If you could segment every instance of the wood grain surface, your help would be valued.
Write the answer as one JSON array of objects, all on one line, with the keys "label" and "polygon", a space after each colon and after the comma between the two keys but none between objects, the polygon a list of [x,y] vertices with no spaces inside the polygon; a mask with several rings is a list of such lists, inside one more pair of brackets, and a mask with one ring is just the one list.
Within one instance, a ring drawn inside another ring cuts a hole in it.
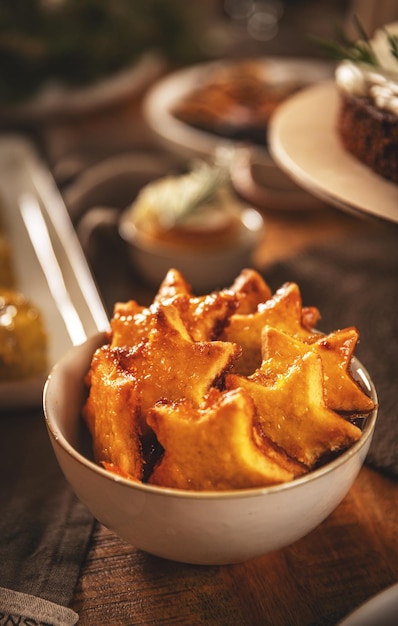
[{"label": "wood grain surface", "polygon": [[308,626],[333,625],[371,596],[398,581],[398,484],[368,468],[364,468],[350,492],[332,515],[306,537],[284,549],[244,563],[225,566],[194,566],[170,562],[144,553],[123,542],[103,526],[97,525],[76,591],[73,608],[80,614],[80,626],[172,625],[219,626]]}]

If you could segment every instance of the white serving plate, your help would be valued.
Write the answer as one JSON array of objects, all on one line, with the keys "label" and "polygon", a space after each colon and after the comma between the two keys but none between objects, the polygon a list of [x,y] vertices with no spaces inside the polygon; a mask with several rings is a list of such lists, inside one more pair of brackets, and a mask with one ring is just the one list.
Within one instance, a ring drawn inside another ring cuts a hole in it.
[{"label": "white serving plate", "polygon": [[[184,156],[195,156],[208,157],[213,155],[219,145],[232,147],[236,145],[236,141],[222,138],[212,133],[197,129],[177,119],[173,114],[176,104],[186,97],[201,85],[210,81],[212,74],[234,62],[228,61],[215,61],[185,68],[170,74],[157,82],[149,91],[143,103],[143,108],[146,119],[153,130],[164,143]],[[258,67],[259,74],[264,76],[264,81],[273,84],[281,84],[293,81],[301,82],[305,85],[330,77],[331,71],[330,65],[323,62],[304,59],[266,57],[253,61]],[[273,166],[273,162],[265,145],[264,136],[264,147],[254,145],[253,149],[265,164]]]},{"label": "white serving plate", "polygon": [[[202,84],[206,84],[215,72],[237,62],[232,60],[220,60],[192,66],[172,73],[158,81],[149,91],[143,102],[143,113],[148,124],[161,144],[181,159],[202,158],[206,159],[213,158],[217,150],[222,147],[236,152],[237,161],[232,163],[231,172],[232,183],[240,195],[261,208],[275,210],[319,208],[321,204],[295,183],[276,165],[266,146],[250,144],[220,137],[213,133],[200,130],[177,119],[173,114],[174,106]],[[305,86],[330,78],[333,73],[333,66],[325,61],[301,58],[277,57],[264,57],[250,60],[257,66],[259,75],[267,83],[274,85],[298,82]],[[243,149],[248,166],[242,170],[241,153]]]},{"label": "white serving plate", "polygon": [[334,81],[327,81],[320,84],[312,86],[291,97],[280,106],[272,118],[269,131],[270,150],[276,162],[296,183],[313,195],[345,211],[359,215],[379,218],[398,223],[398,185],[383,178],[345,151],[340,143],[336,129],[336,122],[338,110],[338,93]]},{"label": "white serving plate", "polygon": [[[108,328],[107,316],[61,196],[49,171],[31,144],[25,139],[15,136],[2,136],[0,140],[0,211],[6,234],[11,244],[18,289],[34,302],[42,313],[49,340],[49,370],[71,346],[81,344],[92,334]],[[18,382],[0,382],[0,410],[40,405],[47,371],[42,377]]]}]

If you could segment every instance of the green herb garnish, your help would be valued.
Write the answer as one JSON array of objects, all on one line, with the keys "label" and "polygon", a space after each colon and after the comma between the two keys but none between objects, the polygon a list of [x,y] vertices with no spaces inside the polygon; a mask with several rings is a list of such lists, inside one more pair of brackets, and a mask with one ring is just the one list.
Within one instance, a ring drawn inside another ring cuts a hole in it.
[{"label": "green herb garnish", "polygon": [[[357,16],[354,16],[354,22],[359,38],[358,40],[353,40],[349,38],[341,27],[337,25],[335,26],[336,40],[331,40],[315,37],[311,39],[316,43],[331,57],[337,60],[342,60],[346,59],[356,62],[364,63],[376,66],[379,65],[377,58],[371,47],[370,41]],[[389,36],[389,40],[393,38],[396,52],[398,55],[398,38]]]},{"label": "green herb garnish", "polygon": [[203,210],[203,205],[215,201],[220,190],[229,185],[229,171],[225,164],[209,164],[203,161],[198,161],[189,172],[183,175],[166,177],[149,184],[140,192],[135,207],[135,214],[137,219],[149,222],[155,220],[164,230],[168,230],[178,225]]},{"label": "green herb garnish", "polygon": [[221,185],[225,184],[227,180],[227,172],[222,168],[210,165],[201,161],[196,163],[191,172],[182,176],[176,182],[175,188],[172,197],[166,193],[162,199],[162,221],[170,227],[183,222],[189,217],[198,211],[206,202],[210,202],[214,197]]},{"label": "green herb garnish", "polygon": [[389,43],[391,52],[393,56],[397,59],[398,59],[398,36],[389,34],[387,30],[385,29],[384,28],[386,35],[387,39]]}]

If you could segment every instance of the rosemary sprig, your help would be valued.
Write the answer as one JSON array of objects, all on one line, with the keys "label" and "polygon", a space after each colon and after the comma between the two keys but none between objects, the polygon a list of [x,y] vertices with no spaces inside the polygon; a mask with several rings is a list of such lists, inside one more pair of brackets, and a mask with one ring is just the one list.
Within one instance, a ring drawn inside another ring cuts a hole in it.
[{"label": "rosemary sprig", "polygon": [[357,15],[354,14],[353,19],[354,24],[356,28],[360,39],[367,43],[369,46],[370,44],[369,38],[359,19]]},{"label": "rosemary sprig", "polygon": [[[368,37],[357,16],[354,16],[354,22],[359,38],[358,40],[351,40],[340,26],[335,24],[336,40],[330,40],[316,37],[312,37],[312,40],[324,49],[325,53],[332,58],[339,60],[347,59],[356,62],[360,62],[376,66],[379,64],[376,56],[373,51]],[[398,38],[395,38],[396,51],[398,55]]]},{"label": "rosemary sprig", "polygon": [[224,169],[199,161],[190,172],[181,178],[181,184],[174,200],[173,216],[171,221],[177,224],[185,221],[185,219],[199,210],[203,204],[211,200],[222,184],[226,182],[227,178],[227,174]]},{"label": "rosemary sprig", "polygon": [[141,191],[135,208],[137,219],[148,220],[156,220],[163,230],[168,230],[182,223],[188,218],[201,210],[204,204],[213,200],[221,186],[227,184],[229,180],[229,171],[225,166],[216,164],[212,165],[202,161],[195,163],[190,171],[183,175],[166,177],[154,183],[150,184]]},{"label": "rosemary sprig", "polygon": [[391,52],[394,57],[398,59],[398,36],[396,35],[392,35],[385,29],[386,36],[389,43]]}]

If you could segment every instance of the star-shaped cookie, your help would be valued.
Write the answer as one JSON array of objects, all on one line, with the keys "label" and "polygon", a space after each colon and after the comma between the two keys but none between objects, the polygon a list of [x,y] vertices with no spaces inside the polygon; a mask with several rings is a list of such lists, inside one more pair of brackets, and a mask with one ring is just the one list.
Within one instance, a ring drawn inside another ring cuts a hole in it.
[{"label": "star-shaped cookie", "polygon": [[144,471],[141,441],[143,433],[141,417],[139,411],[139,403],[138,392],[135,378],[120,364],[120,353],[106,345],[96,351],[92,360],[87,382],[90,386],[89,396],[83,408],[83,417],[92,435],[94,457],[97,462],[108,467],[115,466],[122,473],[133,479],[142,480]]},{"label": "star-shaped cookie", "polygon": [[231,374],[226,377],[226,387],[230,389],[243,388],[249,393],[256,407],[259,421],[266,436],[285,450],[287,454],[311,469],[324,455],[344,449],[360,438],[361,434],[360,429],[327,407],[324,400],[322,363],[320,357],[313,352],[308,352],[305,356],[299,357],[284,375],[270,380],[263,371],[258,372],[252,377],[248,377]]},{"label": "star-shaped cookie", "polygon": [[194,341],[210,341],[219,339],[231,316],[236,310],[238,303],[236,296],[230,292],[226,291],[219,291],[203,296],[177,296],[172,299],[173,305],[177,308],[186,328]]},{"label": "star-shaped cookie", "polygon": [[210,341],[219,339],[231,316],[236,310],[238,306],[238,298],[231,290],[222,290],[201,296],[196,296],[192,294],[189,286],[179,271],[171,269],[167,274],[152,302],[149,307],[142,307],[133,300],[123,303],[116,303],[111,323],[111,332],[110,337],[112,347],[121,346],[133,347],[147,335],[153,327],[155,320],[158,305],[170,303],[177,309],[186,329],[194,341]]},{"label": "star-shaped cookie", "polygon": [[240,347],[230,342],[218,341],[203,342],[193,341],[183,322],[176,307],[171,303],[154,305],[153,310],[154,319],[149,334],[132,349],[115,348],[115,358],[119,359],[120,365],[135,378],[139,392],[141,410],[144,412],[157,401],[165,396],[172,401],[185,397],[196,403],[200,403],[212,384],[231,368],[234,361],[240,354]]},{"label": "star-shaped cookie", "polygon": [[259,273],[256,270],[245,268],[239,274],[229,289],[237,295],[239,303],[238,309],[240,314],[246,314],[255,313],[259,304],[263,303],[273,296],[270,288]]},{"label": "star-shaped cookie", "polygon": [[185,398],[198,405],[208,391],[230,368],[240,353],[240,348],[234,344],[220,341],[208,342],[194,342],[185,327],[177,309],[170,303],[166,306],[161,304],[154,305],[152,312],[154,316],[148,336],[132,348],[124,347],[113,347],[107,344],[98,349],[92,361],[87,381],[90,387],[89,397],[84,408],[84,416],[91,432],[95,434],[97,460],[111,462],[132,475],[139,475],[136,465],[140,444],[135,439],[149,437],[150,433],[145,419],[147,410],[165,396],[172,402]]},{"label": "star-shaped cookie", "polygon": [[153,325],[154,319],[153,312],[150,307],[143,307],[133,300],[122,303],[122,302],[115,304],[112,318],[110,324],[111,328],[109,338],[112,347],[132,347],[138,344],[149,332]]},{"label": "star-shaped cookie", "polygon": [[163,302],[177,295],[184,295],[189,296],[193,295],[191,286],[180,271],[174,268],[169,269],[160,285],[157,293],[154,298],[154,302]]},{"label": "star-shaped cookie", "polygon": [[129,358],[128,368],[139,381],[141,393],[143,410],[147,409],[158,400],[167,396],[171,401],[186,397],[198,405],[209,389],[224,373],[230,369],[240,353],[240,347],[230,342],[217,341],[201,342],[193,341],[180,317],[178,309],[169,303],[168,305],[159,304],[156,313],[156,322],[147,339],[136,349],[130,353]]},{"label": "star-shaped cookie", "polygon": [[151,484],[177,488],[196,490],[220,490],[266,486],[291,480],[304,470],[299,464],[287,461],[284,455],[280,453],[281,463],[278,463],[278,452],[274,451],[273,456],[257,445],[254,435],[253,428],[255,413],[252,399],[240,389],[233,391],[216,394],[214,390],[205,406],[197,407],[186,401],[175,403],[160,403],[148,412],[148,421],[165,451],[160,463],[156,466],[149,480]]},{"label": "star-shaped cookie", "polygon": [[302,301],[299,286],[295,283],[286,283],[269,299],[258,305],[256,312],[249,314],[242,314],[238,312],[231,317],[230,321],[223,334],[223,339],[239,344],[242,348],[242,356],[235,366],[235,372],[244,375],[250,375],[261,366],[262,359],[261,346],[261,336],[264,327],[268,325],[282,330],[288,334],[306,341],[314,341],[315,331],[307,326],[307,317],[303,313]]},{"label": "star-shaped cookie", "polygon": [[327,335],[320,335],[316,342],[307,344],[276,329],[268,326],[263,329],[262,341],[263,361],[260,370],[271,375],[285,374],[295,361],[310,351],[319,356],[322,364],[325,400],[327,406],[335,411],[351,413],[367,413],[374,409],[374,402],[362,389],[352,376],[350,372],[350,366],[356,345],[359,339],[359,333],[355,327],[350,327],[333,332]]}]

